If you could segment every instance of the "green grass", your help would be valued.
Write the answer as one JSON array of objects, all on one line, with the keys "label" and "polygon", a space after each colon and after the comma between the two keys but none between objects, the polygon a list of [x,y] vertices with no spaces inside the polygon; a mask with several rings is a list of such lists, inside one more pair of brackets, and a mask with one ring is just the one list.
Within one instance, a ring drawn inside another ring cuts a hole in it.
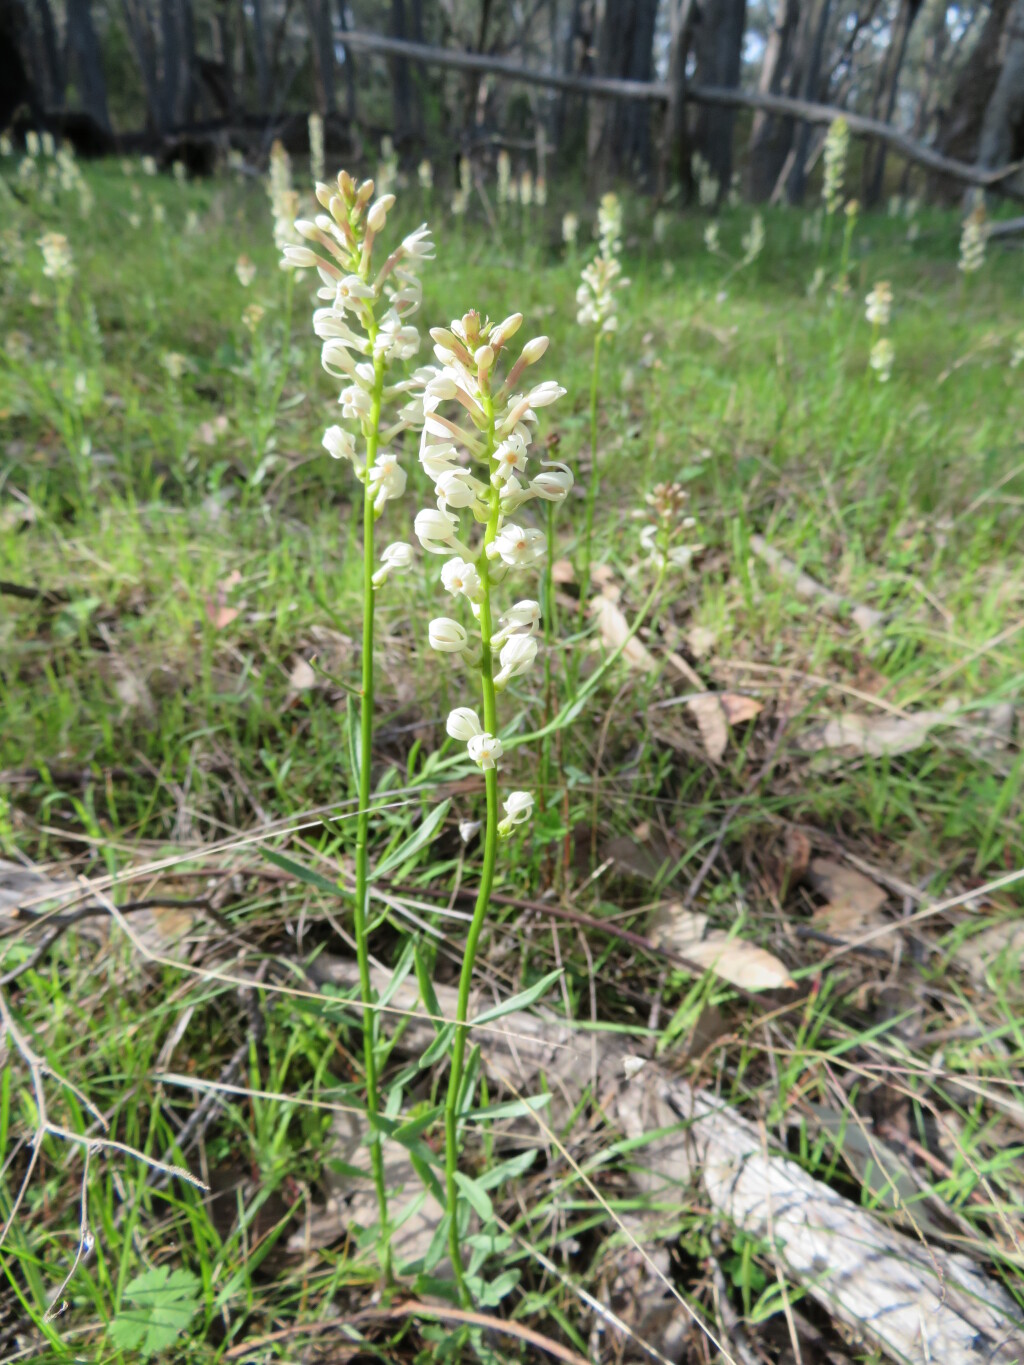
[{"label": "green grass", "polygon": [[[332,1180],[331,1106],[358,1106],[358,1034],[351,1013],[317,994],[316,960],[349,956],[347,902],[261,856],[261,844],[348,885],[354,788],[347,689],[356,677],[360,567],[352,478],[319,448],[336,403],[309,324],[311,285],[296,279],[291,321],[261,185],[223,179],[186,187],[101,164],[86,171],[97,205],[82,219],[72,198],[10,200],[2,233],[0,578],[47,595],[0,598],[0,840],[3,854],[61,877],[123,877],[114,899],[203,901],[127,914],[150,957],[101,916],[79,921],[2,990],[42,1061],[51,1121],[83,1134],[90,1120],[70,1081],[102,1112],[116,1141],[195,1171],[215,1187],[211,1197],[177,1180],[159,1189],[144,1162],[96,1151],[86,1174],[93,1249],[80,1260],[63,1317],[42,1322],[78,1245],[84,1148],[49,1136],[2,1254],[4,1359],[126,1361],[132,1281],[156,1266],[189,1272],[187,1326],[173,1358],[207,1363],[284,1326],[295,1330],[266,1359],[294,1359],[309,1328],[364,1307],[375,1280],[368,1247],[341,1237],[306,1257],[284,1248]],[[553,1008],[616,1026],[766,1124],[812,1172],[894,1219],[883,1190],[851,1168],[822,1112],[869,1125],[895,1113],[924,1208],[955,1207],[955,1240],[1023,1301],[1020,1252],[1007,1229],[1020,1221],[1020,973],[1011,953],[972,978],[958,952],[980,930],[1021,916],[1021,883],[923,921],[879,959],[800,935],[819,899],[788,875],[787,838],[802,830],[818,854],[853,854],[917,894],[889,898],[889,920],[1022,867],[1022,763],[1015,735],[987,748],[970,728],[1021,695],[1024,386],[1008,363],[1019,333],[1019,256],[993,245],[983,272],[966,280],[956,271],[958,220],[924,209],[912,243],[901,220],[871,216],[857,227],[848,299],[806,296],[820,248],[801,242],[801,214],[767,212],[765,253],[721,287],[729,267],[704,251],[702,215],[672,212],[663,243],[652,241],[647,204],[628,199],[621,331],[603,350],[595,561],[609,565],[631,616],[654,580],[639,548],[646,494],[658,480],[685,481],[703,548],[692,570],[671,574],[643,638],[656,657],[681,651],[709,688],[753,695],[764,708],[711,764],[687,708],[660,704],[693,690],[667,661],[651,676],[614,668],[575,727],[561,733],[545,812],[500,861],[497,891],[515,902],[542,898],[644,934],[658,904],[680,901],[728,816],[724,840],[693,907],[778,953],[799,983],[796,995],[747,998],[709,976],[700,982],[619,942],[494,905],[484,956],[490,981],[509,996],[561,965]],[[393,966],[417,928],[401,905],[440,933],[434,976],[452,982],[463,926],[439,912],[475,881],[475,845],[462,846],[455,825],[481,813],[479,784],[438,785],[462,773],[442,720],[465,686],[425,648],[439,560],[382,596],[377,784],[388,809],[376,830],[377,862],[446,794],[453,798],[442,836],[390,879],[402,886],[372,935],[375,956]],[[603,1294],[617,1213],[638,1202],[624,1173],[644,1155],[590,1135],[591,1096],[559,1131],[602,1194],[602,1203],[551,1150],[519,1191],[491,1191],[515,1238],[487,1263],[522,1275],[499,1309],[586,1353],[593,1315],[570,1285]],[[495,317],[517,310],[553,339],[543,369],[569,390],[540,428],[585,487],[591,342],[573,320],[578,261],[563,260],[555,208],[500,233],[431,212],[439,259],[424,271],[426,327],[472,307]],[[678,1286],[710,1321],[716,1310],[702,1270],[717,1257],[737,1316],[769,1352],[785,1330],[771,1249],[717,1227],[694,1189],[666,1210]],[[952,721],[907,754],[843,758],[812,752],[803,737],[828,715],[947,708]],[[0,1214],[12,1208],[37,1120],[31,1074],[9,1043],[0,1096]],[[755,533],[841,595],[885,614],[870,634],[800,598],[750,550]],[[76,258],[70,356],[62,361],[36,237],[66,230]],[[863,297],[878,278],[893,283],[895,372],[884,387],[868,376]],[[176,1135],[202,1096],[157,1075],[216,1079],[236,1053],[235,1092],[184,1153]],[[555,693],[598,660],[564,600]],[[388,539],[407,538],[426,493],[410,451],[410,497],[388,509]],[[445,1078],[428,1070],[403,1079],[402,1112],[426,1111]],[[524,732],[543,723],[544,696],[525,682],[505,706]],[[41,932],[9,925],[0,976],[26,964]],[[558,513],[558,554],[575,559],[583,502]],[[536,744],[512,754],[506,784],[536,788]],[[430,1330],[388,1325],[376,1341],[430,1353]],[[749,210],[722,216],[722,248],[738,257]],[[578,1245],[558,1280],[522,1244],[557,1260],[564,1237]],[[256,359],[241,313],[251,301],[264,306]],[[295,686],[295,662],[315,655],[315,687]],[[249,291],[233,274],[242,252],[259,268]],[[61,374],[81,393],[69,427]],[[180,382],[161,363],[170,351],[189,362]],[[421,216],[413,189],[399,206],[409,224]],[[484,1137],[471,1146],[474,1170],[491,1160]],[[88,453],[68,452],[68,430],[88,437]]]}]

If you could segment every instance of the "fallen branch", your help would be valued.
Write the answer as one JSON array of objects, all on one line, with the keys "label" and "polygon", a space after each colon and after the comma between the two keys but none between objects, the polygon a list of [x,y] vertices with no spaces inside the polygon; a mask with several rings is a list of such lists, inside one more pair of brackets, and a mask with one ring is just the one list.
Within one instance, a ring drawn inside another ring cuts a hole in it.
[{"label": "fallen branch", "polygon": [[[905,1236],[872,1213],[834,1191],[776,1149],[768,1136],[710,1092],[695,1089],[651,1060],[637,1071],[627,1043],[606,1034],[580,1034],[552,1016],[515,1013],[502,1021],[515,1034],[512,1046],[497,1036],[478,1034],[484,1064],[496,1079],[515,1074],[514,1088],[530,1090],[542,1075],[572,1103],[590,1078],[590,1048],[599,1048],[598,1073],[603,1083],[600,1099],[609,1122],[633,1139],[648,1136],[632,1176],[656,1204],[672,1203],[695,1178],[701,1179],[715,1215],[769,1245],[785,1272],[802,1285],[807,1295],[893,1360],[918,1365],[1019,1365],[1024,1347],[1024,1328],[1011,1297],[966,1256]],[[433,1042],[434,1028],[411,1017],[400,1041],[401,1050],[416,1054]],[[329,974],[336,985],[351,986],[355,979],[355,964],[334,960]],[[414,1008],[419,1000],[416,985],[405,982],[392,1002]],[[454,990],[437,987],[442,1013],[452,1011]],[[386,973],[376,973],[375,990],[384,991],[390,982]]]},{"label": "fallen branch", "polygon": [[[832,106],[795,98],[706,85],[686,85],[685,100],[699,104],[753,108],[814,124],[828,125],[841,115],[854,135],[877,139],[913,162],[969,185],[993,189],[1016,199],[1024,199],[1024,192],[1006,184],[1024,165],[1022,161],[992,170],[950,158],[916,141],[885,122]],[[622,98],[668,104],[672,96],[668,82],[648,82],[600,77],[582,77],[527,67],[505,58],[435,47],[366,32],[346,31],[335,36],[349,48],[389,55],[452,69],[495,75],[521,83],[602,98]]]}]

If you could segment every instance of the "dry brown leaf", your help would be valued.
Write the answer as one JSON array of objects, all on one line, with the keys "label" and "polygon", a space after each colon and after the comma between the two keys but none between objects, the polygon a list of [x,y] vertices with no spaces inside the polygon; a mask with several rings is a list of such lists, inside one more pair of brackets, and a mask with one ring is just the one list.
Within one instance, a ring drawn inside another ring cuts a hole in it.
[{"label": "dry brown leaf", "polygon": [[718,698],[730,725],[741,724],[753,719],[763,710],[763,703],[749,696],[727,692],[718,693]]},{"label": "dry brown leaf", "polygon": [[699,660],[709,654],[713,649],[716,643],[716,634],[706,627],[694,626],[686,633],[686,643],[690,653]]},{"label": "dry brown leaf", "polygon": [[575,571],[570,561],[566,559],[559,559],[552,565],[552,580],[557,585],[565,585],[575,582]]},{"label": "dry brown leaf", "polygon": [[718,694],[704,694],[687,700],[686,706],[695,719],[700,732],[706,755],[713,764],[720,763],[728,744],[728,723]]},{"label": "dry brown leaf", "polygon": [[602,642],[608,649],[613,651],[621,647],[627,639],[622,657],[633,667],[641,671],[650,672],[656,668],[655,660],[636,635],[630,636],[630,626],[624,614],[616,604],[604,595],[598,595],[590,604],[589,612],[597,618]]},{"label": "dry brown leaf", "polygon": [[792,886],[802,880],[808,869],[812,848],[810,841],[804,832],[790,825],[786,830],[782,874],[782,885],[784,889]]},{"label": "dry brown leaf", "polygon": [[866,876],[854,869],[828,858],[814,858],[809,865],[808,879],[814,890],[827,898],[828,904],[816,911],[813,920],[816,926],[840,937],[852,936],[883,923],[884,919],[879,912],[889,897],[887,892]]},{"label": "dry brown leaf", "polygon": [[289,675],[288,683],[290,689],[297,691],[304,691],[312,689],[316,685],[317,679],[316,672],[308,661],[300,657],[296,661]]},{"label": "dry brown leaf", "polygon": [[745,940],[717,932],[686,948],[684,955],[691,961],[714,972],[717,976],[746,991],[755,991],[792,988],[795,984],[781,960],[766,950]]},{"label": "dry brown leaf", "polygon": [[905,716],[882,713],[869,714],[849,713],[831,718],[822,725],[806,732],[801,738],[801,746],[812,751],[826,749],[845,749],[860,754],[878,757],[912,752],[921,746],[935,726],[950,723],[950,713],[936,710],[920,712]]},{"label": "dry brown leaf", "polygon": [[239,615],[239,609],[223,605],[219,605],[210,599],[206,600],[206,613],[209,620],[215,630],[221,630],[233,622]]},{"label": "dry brown leaf", "polygon": [[216,445],[219,439],[228,429],[229,423],[226,415],[222,414],[211,420],[206,420],[199,424],[196,433],[199,439],[203,444],[211,447]]},{"label": "dry brown leaf", "polygon": [[955,953],[956,961],[963,964],[974,979],[983,983],[989,970],[996,966],[1001,956],[1006,965],[1020,961],[1024,953],[1024,923],[1019,919],[1010,919],[994,925],[960,944]]}]

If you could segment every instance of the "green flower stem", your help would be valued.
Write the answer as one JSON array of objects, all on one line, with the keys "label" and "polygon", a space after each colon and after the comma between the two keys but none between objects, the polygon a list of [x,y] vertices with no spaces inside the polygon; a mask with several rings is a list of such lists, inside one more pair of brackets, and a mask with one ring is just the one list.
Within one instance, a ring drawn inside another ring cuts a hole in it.
[{"label": "green flower stem", "polygon": [[[494,877],[498,838],[498,789],[496,768],[485,770],[486,819],[481,880],[466,943],[458,988],[455,1035],[451,1059],[449,1083],[445,1107],[445,1171],[449,1253],[460,1297],[465,1307],[473,1306],[461,1258],[458,1228],[458,1106],[464,1070],[469,999],[476,953],[490,900]],[[477,564],[483,590],[479,616],[481,643],[480,676],[483,706],[483,725],[486,732],[497,736],[498,724],[491,644],[493,629],[487,547],[496,539],[500,515],[499,491],[490,489],[490,515]],[[493,473],[493,452],[495,448],[494,402],[488,392],[485,399],[487,420],[486,454]]]},{"label": "green flower stem", "polygon": [[[553,570],[555,559],[555,504],[548,502],[546,506],[547,555],[543,583],[544,672],[545,724],[551,720],[553,704],[552,679],[552,654],[556,632],[556,614]],[[550,746],[546,738],[541,747],[539,804],[542,810],[546,807],[550,770]]]},{"label": "green flower stem", "polygon": [[589,586],[592,548],[591,544],[594,515],[599,479],[597,452],[598,426],[598,391],[600,350],[603,332],[599,327],[595,336],[594,344],[590,396],[590,452],[591,456],[590,479],[587,494],[585,518],[583,558],[581,563],[580,578],[579,617],[581,624],[585,615]]},{"label": "green flower stem", "polygon": [[[374,695],[374,594],[372,579],[375,568],[374,545],[375,508],[368,474],[377,454],[384,379],[384,357],[376,357],[364,477],[363,520],[363,613],[358,804],[355,864],[356,884],[354,910],[354,925],[363,1015],[363,1049],[370,1132],[369,1150],[381,1224],[381,1263],[386,1281],[392,1278],[387,1198],[380,1130],[377,1121],[379,1102],[376,1051],[377,1018],[370,974],[367,926],[368,882],[368,841],[370,812]],[[367,329],[372,349],[376,326],[367,309]]]}]

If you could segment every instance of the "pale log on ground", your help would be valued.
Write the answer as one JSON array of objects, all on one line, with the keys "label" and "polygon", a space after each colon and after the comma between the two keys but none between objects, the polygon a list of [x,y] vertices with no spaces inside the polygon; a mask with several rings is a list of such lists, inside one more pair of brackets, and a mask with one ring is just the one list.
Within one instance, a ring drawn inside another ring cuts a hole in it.
[{"label": "pale log on ground", "polygon": [[[598,1097],[610,1124],[632,1137],[675,1127],[637,1150],[638,1183],[662,1204],[698,1177],[716,1214],[751,1236],[771,1244],[785,1273],[856,1335],[895,1361],[921,1365],[1017,1365],[1024,1359],[1024,1326],[1009,1295],[966,1257],[903,1234],[817,1180],[777,1150],[762,1131],[707,1091],[695,1090],[651,1060],[627,1080],[624,1065],[629,1046],[605,1034],[578,1034],[551,1015],[517,1013],[503,1017],[499,1026],[515,1038],[507,1044],[497,1032],[481,1030],[476,1036],[487,1071],[498,1081],[507,1076],[521,1093],[532,1093],[542,1072],[551,1090],[573,1101],[593,1073],[593,1048],[597,1048]],[[411,1018],[400,1042],[404,1052],[425,1049],[434,1036],[431,1024]],[[355,985],[355,964],[321,959],[321,970],[337,986]],[[390,1004],[413,1011],[419,1005],[416,985],[404,982]],[[439,1006],[448,1018],[455,1014],[455,990],[438,986]],[[382,992],[389,978],[378,972],[374,988]]]}]

